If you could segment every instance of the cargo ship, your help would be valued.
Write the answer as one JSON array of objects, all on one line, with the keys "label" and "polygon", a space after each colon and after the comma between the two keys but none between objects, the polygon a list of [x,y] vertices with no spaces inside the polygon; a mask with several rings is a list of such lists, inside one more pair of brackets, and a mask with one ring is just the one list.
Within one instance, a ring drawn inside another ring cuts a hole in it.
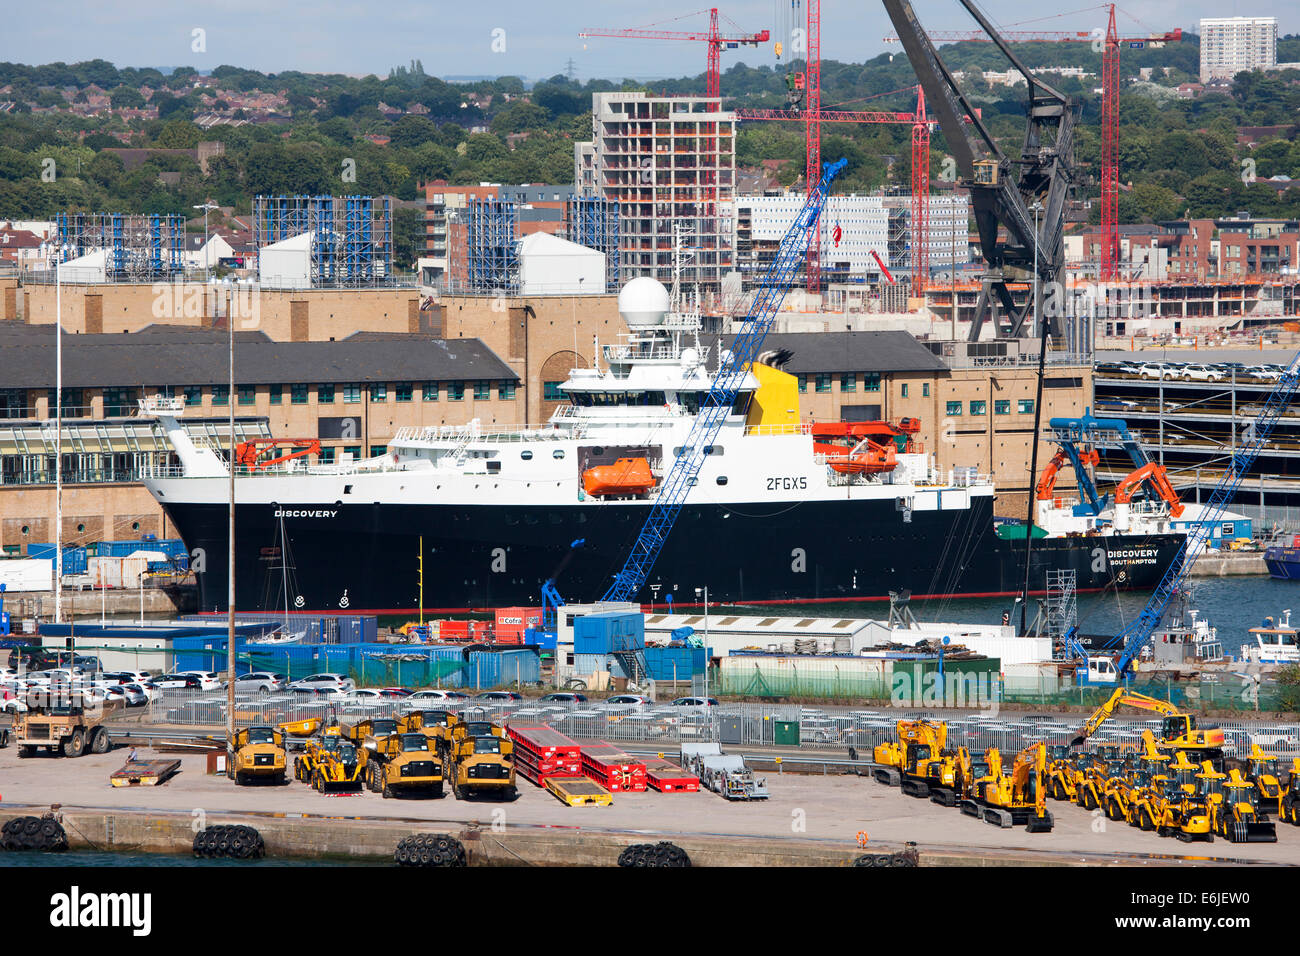
[{"label": "cargo ship", "polygon": [[[560,591],[574,600],[595,600],[605,593],[640,530],[662,482],[687,439],[726,344],[702,342],[700,313],[674,307],[666,287],[651,278],[637,278],[620,290],[619,309],[630,331],[602,349],[596,368],[574,369],[561,387],[567,399],[543,425],[511,428],[468,426],[401,429],[381,457],[319,465],[294,452],[266,466],[257,447],[236,450],[236,583],[239,608],[402,613],[539,605],[543,584],[563,568]],[[1016,595],[1025,587],[1025,537],[995,530],[993,482],[971,470],[943,472],[913,439],[918,423],[811,423],[800,420],[797,380],[774,366],[752,364],[639,600],[689,606],[706,586],[710,602],[748,604],[887,600],[891,591],[909,591],[913,597]],[[229,471],[222,451],[191,439],[180,424],[184,402],[156,397],[141,403],[142,413],[159,419],[181,466],[145,482],[191,550],[203,611],[225,607]],[[1038,537],[1032,542],[1031,592],[1042,592],[1048,569],[1073,569],[1079,591],[1154,587],[1183,539],[1157,510],[1127,515],[1123,531],[1103,521]]]}]

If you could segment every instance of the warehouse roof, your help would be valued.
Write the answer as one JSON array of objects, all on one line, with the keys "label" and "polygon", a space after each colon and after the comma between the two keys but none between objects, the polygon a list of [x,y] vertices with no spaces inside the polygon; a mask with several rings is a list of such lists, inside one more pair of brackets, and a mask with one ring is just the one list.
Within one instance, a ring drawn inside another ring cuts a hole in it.
[{"label": "warehouse roof", "polygon": [[762,350],[762,354],[788,353],[788,358],[781,367],[790,374],[805,374],[835,372],[860,372],[941,371],[946,369],[944,362],[908,332],[896,330],[878,331],[775,333],[767,335]]},{"label": "warehouse roof", "polygon": [[[341,341],[286,343],[273,341],[261,332],[236,332],[235,379],[237,384],[516,380],[519,376],[478,339],[441,340],[422,335],[359,336]],[[63,367],[65,388],[216,385],[228,382],[228,334],[221,330],[152,326],[136,333],[63,335]],[[0,346],[5,360],[0,363],[0,388],[50,388],[55,382],[55,336],[53,326],[0,326]]]}]

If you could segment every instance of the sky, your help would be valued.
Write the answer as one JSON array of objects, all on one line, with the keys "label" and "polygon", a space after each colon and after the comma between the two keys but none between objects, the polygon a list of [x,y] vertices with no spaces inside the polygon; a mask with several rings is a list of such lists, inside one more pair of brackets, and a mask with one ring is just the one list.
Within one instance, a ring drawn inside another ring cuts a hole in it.
[{"label": "sky", "polygon": [[[192,66],[204,71],[225,63],[272,73],[287,70],[386,75],[391,67],[419,58],[428,74],[440,76],[514,75],[533,80],[572,70],[577,79],[633,77],[648,81],[703,72],[707,47],[699,42],[577,37],[582,30],[647,26],[670,31],[707,28],[707,13],[694,14],[696,0],[648,5],[642,0],[602,0],[601,4],[499,0],[465,4],[444,0],[359,2],[355,0],[213,0],[200,6],[171,0],[42,0],[36,4],[8,0],[0,33],[0,60],[34,64],[102,58],[122,66]],[[1300,7],[1277,0],[1130,0],[1116,17],[1121,34],[1195,27],[1200,16],[1277,15],[1281,34],[1300,32]],[[859,63],[889,49],[881,39],[893,30],[882,6],[870,0],[823,0],[822,58]],[[1089,30],[1106,25],[1102,8],[1077,0],[1030,6],[1022,0],[983,0],[982,9],[1000,28],[1036,30]],[[804,0],[716,0],[725,19],[747,33],[805,18]],[[972,30],[976,25],[956,0],[913,0],[921,25],[932,30]],[[756,66],[776,63],[772,42],[722,53],[723,70],[737,61]]]}]

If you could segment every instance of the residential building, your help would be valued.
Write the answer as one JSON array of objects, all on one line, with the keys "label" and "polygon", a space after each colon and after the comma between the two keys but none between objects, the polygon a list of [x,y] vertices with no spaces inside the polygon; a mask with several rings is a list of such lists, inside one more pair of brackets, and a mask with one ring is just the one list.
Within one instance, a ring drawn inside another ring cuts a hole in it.
[{"label": "residential building", "polygon": [[637,92],[605,92],[592,95],[593,140],[575,144],[574,192],[581,196],[599,196],[619,202],[621,279],[625,282],[637,276],[650,276],[667,284],[672,281],[676,224],[685,225],[690,252],[681,275],[686,285],[698,285],[707,297],[719,292],[723,277],[734,268],[735,114],[721,108],[721,100],[702,97],[655,97]]},{"label": "residential building", "polygon": [[1200,81],[1205,83],[1212,79],[1229,80],[1239,72],[1270,69],[1276,66],[1278,30],[1276,17],[1228,17],[1224,18],[1204,18],[1200,20]]}]

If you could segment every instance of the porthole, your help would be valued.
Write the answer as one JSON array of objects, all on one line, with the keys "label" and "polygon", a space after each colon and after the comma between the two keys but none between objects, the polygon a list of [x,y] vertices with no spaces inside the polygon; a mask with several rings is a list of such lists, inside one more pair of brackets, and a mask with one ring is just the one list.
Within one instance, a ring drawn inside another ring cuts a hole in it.
[{"label": "porthole", "polygon": [[79,523],[76,527],[77,533],[85,533],[85,527],[84,523]]},{"label": "porthole", "polygon": [[533,457],[533,452],[529,450],[522,451],[520,456],[522,460],[531,460]]},{"label": "porthole", "polygon": [[553,451],[553,458],[558,460],[559,459],[563,459],[565,456],[565,451],[562,449],[557,449]]},{"label": "porthole", "polygon": [[[140,531],[140,524],[138,521],[132,523],[132,531]],[[79,528],[79,530],[84,530],[83,528]]]},{"label": "porthole", "polygon": [[30,533],[30,527],[24,524],[21,528],[21,534],[25,536]]},{"label": "porthole", "polygon": [[726,485],[728,482],[728,478],[725,476],[718,476],[716,479],[716,484],[721,486],[722,485]]}]

